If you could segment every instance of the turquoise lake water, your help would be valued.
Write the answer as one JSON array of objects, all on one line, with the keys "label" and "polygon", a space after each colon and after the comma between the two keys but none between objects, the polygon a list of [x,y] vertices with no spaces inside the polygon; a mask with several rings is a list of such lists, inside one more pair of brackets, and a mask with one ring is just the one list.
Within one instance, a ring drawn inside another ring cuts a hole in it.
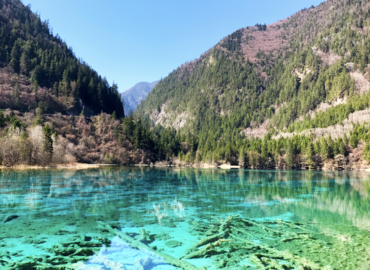
[{"label": "turquoise lake water", "polygon": [[[191,264],[194,269],[260,269],[267,267],[271,269],[370,269],[370,174],[363,172],[318,172],[272,171],[133,168],[105,168],[79,171],[66,170],[14,171],[0,171],[0,269],[90,269],[162,270],[181,269],[162,256],[163,253]],[[135,242],[150,248],[133,248],[133,244],[117,235],[119,230]],[[212,239],[197,246],[194,245],[207,237]]]}]

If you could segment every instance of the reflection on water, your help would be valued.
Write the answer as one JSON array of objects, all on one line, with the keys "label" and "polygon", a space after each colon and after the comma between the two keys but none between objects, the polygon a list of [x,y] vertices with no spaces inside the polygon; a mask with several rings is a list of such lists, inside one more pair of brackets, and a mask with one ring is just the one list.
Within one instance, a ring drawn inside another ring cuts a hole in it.
[{"label": "reflection on water", "polygon": [[[106,168],[82,171],[0,171],[0,240],[0,263],[3,267],[37,258],[46,263],[53,264],[52,257],[60,257],[60,261],[66,264],[79,264],[80,269],[177,269],[168,265],[157,254],[133,249],[113,235],[99,228],[97,221],[103,221],[125,232],[132,238],[140,239],[140,229],[146,229],[146,245],[180,259],[187,250],[212,228],[215,220],[225,220],[230,214],[263,222],[279,219],[289,222],[300,222],[323,237],[320,241],[330,241],[331,248],[335,245],[344,250],[349,246],[365,246],[370,243],[366,237],[370,228],[370,200],[369,195],[370,187],[369,174],[362,172],[314,172],[272,171],[177,169],[127,168]],[[211,255],[188,260],[198,267],[205,266],[209,269],[218,269]],[[354,269],[349,262],[320,258],[322,265],[329,265],[335,269]],[[359,256],[357,269],[368,269],[363,265],[368,265],[368,248],[361,248],[352,256]],[[83,239],[73,243],[86,251],[73,250],[69,243],[76,238]],[[237,262],[256,267],[251,261],[246,261],[245,256]],[[317,255],[302,251],[309,258],[316,261]],[[199,229],[203,225],[208,228],[203,231]],[[236,263],[233,268],[237,269],[241,265]],[[285,248],[293,248],[286,243]],[[254,241],[267,241],[262,238]],[[70,247],[70,253],[64,250]]]}]

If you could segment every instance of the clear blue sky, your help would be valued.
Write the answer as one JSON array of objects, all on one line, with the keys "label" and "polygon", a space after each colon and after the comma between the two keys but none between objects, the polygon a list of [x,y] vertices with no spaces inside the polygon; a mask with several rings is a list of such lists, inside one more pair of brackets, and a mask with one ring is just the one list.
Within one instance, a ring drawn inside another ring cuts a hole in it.
[{"label": "clear blue sky", "polygon": [[251,26],[257,23],[271,23],[287,17],[304,8],[313,5],[317,6],[323,0],[262,0],[258,1],[246,0],[165,0],[156,1],[150,0],[109,0],[105,1],[91,0],[21,0],[25,4],[31,4],[31,9],[41,15],[42,20],[48,19],[55,35],[59,34],[74,50],[76,56],[83,59],[101,75],[106,76],[109,82],[115,81],[119,87],[120,93],[139,82],[144,81],[151,82],[165,77],[172,71],[185,62],[198,58],[201,54],[216,44],[224,37],[242,27]]}]

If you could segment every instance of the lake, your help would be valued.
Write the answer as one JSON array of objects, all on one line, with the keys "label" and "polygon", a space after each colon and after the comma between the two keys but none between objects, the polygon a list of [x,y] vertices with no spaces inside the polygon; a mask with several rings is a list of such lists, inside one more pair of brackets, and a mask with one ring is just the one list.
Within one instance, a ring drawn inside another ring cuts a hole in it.
[{"label": "lake", "polygon": [[168,168],[130,168],[108,168],[76,171],[66,170],[0,171],[0,263],[1,269],[78,269],[82,270],[103,269],[137,270],[206,269],[290,269],[370,269],[370,174],[365,172],[319,172],[186,169]]}]

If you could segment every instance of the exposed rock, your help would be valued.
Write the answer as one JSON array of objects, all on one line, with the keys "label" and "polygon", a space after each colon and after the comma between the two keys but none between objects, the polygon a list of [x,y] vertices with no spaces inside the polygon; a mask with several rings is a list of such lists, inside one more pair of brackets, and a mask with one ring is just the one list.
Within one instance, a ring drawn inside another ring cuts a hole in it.
[{"label": "exposed rock", "polygon": [[297,69],[296,69],[292,72],[297,75],[300,80],[303,81],[306,76],[307,75],[311,73],[312,71],[308,68],[303,68],[305,69],[301,72]]},{"label": "exposed rock", "polygon": [[275,139],[279,139],[280,137],[289,138],[293,137],[294,134],[299,135],[304,135],[308,136],[312,133],[315,138],[319,138],[322,136],[326,137],[330,135],[334,139],[343,138],[346,133],[347,137],[353,129],[353,124],[362,124],[366,123],[370,121],[370,109],[364,109],[366,110],[357,111],[349,115],[347,119],[346,119],[340,124],[335,125],[324,128],[317,128],[305,130],[301,132],[295,132],[291,133],[285,132],[280,132],[276,135],[272,137]]},{"label": "exposed rock", "polygon": [[316,47],[313,47],[312,49],[314,53],[320,57],[324,64],[331,66],[339,60],[343,58],[342,57],[338,55],[331,50],[330,49],[328,53],[326,53]]},{"label": "exposed rock", "polygon": [[370,88],[370,83],[363,74],[357,71],[353,71],[355,72],[350,72],[350,76],[354,79],[356,87],[356,91],[361,94],[367,92]]},{"label": "exposed rock", "polygon": [[268,129],[267,129],[270,122],[270,120],[265,120],[260,126],[251,128],[250,126],[242,131],[246,137],[251,138],[262,138],[268,133]]},{"label": "exposed rock", "polygon": [[[324,112],[331,108],[339,105],[346,104],[347,102],[347,97],[343,97],[345,98],[338,98],[330,103],[325,103],[323,102],[318,105],[314,111],[309,111],[308,113],[312,119],[313,118],[314,118],[317,113],[320,112]],[[302,118],[301,120],[303,120]]]},{"label": "exposed rock", "polygon": [[169,102],[167,102],[161,106],[160,113],[158,110],[154,110],[152,114],[150,114],[150,117],[153,122],[154,125],[161,125],[164,127],[170,127],[174,128],[178,130],[186,125],[188,120],[192,118],[189,113],[185,111],[179,114],[175,117],[174,117],[173,113],[170,113],[166,112]]}]

